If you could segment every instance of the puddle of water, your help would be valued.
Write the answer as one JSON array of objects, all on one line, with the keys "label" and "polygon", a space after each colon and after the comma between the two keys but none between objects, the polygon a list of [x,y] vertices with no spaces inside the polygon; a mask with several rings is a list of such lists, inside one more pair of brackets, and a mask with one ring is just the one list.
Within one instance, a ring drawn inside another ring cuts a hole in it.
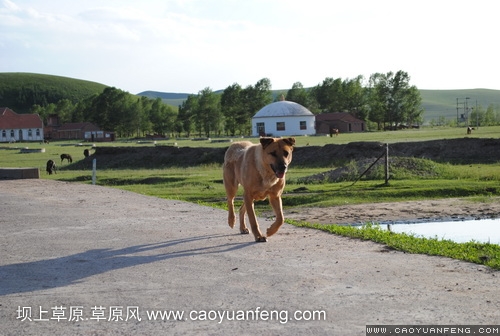
[{"label": "puddle of water", "polygon": [[[398,233],[406,233],[429,238],[434,238],[450,240],[461,243],[473,241],[485,243],[500,244],[500,218],[495,219],[488,219],[459,221],[435,222],[404,224],[391,224],[391,231]],[[387,228],[387,225],[381,225],[381,228]]]}]

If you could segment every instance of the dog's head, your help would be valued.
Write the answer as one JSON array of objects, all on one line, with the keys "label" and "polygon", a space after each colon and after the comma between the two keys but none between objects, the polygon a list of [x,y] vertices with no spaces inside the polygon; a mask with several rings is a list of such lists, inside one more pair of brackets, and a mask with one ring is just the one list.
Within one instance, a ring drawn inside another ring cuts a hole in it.
[{"label": "dog's head", "polygon": [[289,164],[291,163],[292,159],[293,146],[295,145],[295,138],[261,138],[260,142],[263,148],[264,163],[269,165],[275,174],[277,178],[284,178]]}]

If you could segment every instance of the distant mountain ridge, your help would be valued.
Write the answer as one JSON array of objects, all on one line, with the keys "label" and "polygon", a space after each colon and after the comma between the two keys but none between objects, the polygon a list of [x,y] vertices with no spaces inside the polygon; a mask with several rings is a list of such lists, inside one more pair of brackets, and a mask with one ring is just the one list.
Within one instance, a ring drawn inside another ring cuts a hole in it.
[{"label": "distant mountain ridge", "polygon": [[143,96],[154,99],[158,98],[170,100],[175,99],[173,100],[182,99],[187,99],[187,97],[192,94],[186,93],[173,93],[169,92],[149,91],[143,91],[143,92],[136,94],[139,96]]},{"label": "distant mountain ridge", "polygon": [[[457,118],[457,97],[459,104],[459,114],[463,113],[463,104],[467,96],[468,108],[475,108],[476,104],[486,110],[490,104],[494,105],[500,109],[500,90],[484,89],[439,90],[431,90],[419,89],[422,100],[422,107],[425,111],[423,120],[428,121],[442,117],[448,119]],[[145,91],[136,95],[145,96],[154,99],[161,98],[164,103],[174,106],[179,106],[186,100],[190,93],[175,93],[152,91]],[[282,93],[286,93],[287,90],[272,90],[274,96]]]},{"label": "distant mountain ridge", "polygon": [[[109,86],[94,82],[66,77],[31,73],[0,73],[0,107],[9,107],[19,113],[27,113],[33,104],[55,103],[60,99],[64,98],[74,101],[99,93]],[[467,96],[468,108],[476,107],[476,101],[485,111],[491,103],[495,108],[500,109],[500,90],[482,89],[442,90],[433,90],[419,89],[422,99],[422,106],[425,110],[424,117],[426,122],[441,117],[451,119],[457,117],[457,97],[462,104]],[[198,93],[185,93],[163,92],[148,90],[135,95],[144,96],[153,99],[160,98],[163,102],[176,108],[184,102],[189,96]],[[271,90],[274,96],[288,92],[288,88],[279,90]],[[36,97],[44,92],[43,101]],[[222,93],[224,90],[218,90],[214,93]],[[462,108],[463,104],[458,106]]]}]

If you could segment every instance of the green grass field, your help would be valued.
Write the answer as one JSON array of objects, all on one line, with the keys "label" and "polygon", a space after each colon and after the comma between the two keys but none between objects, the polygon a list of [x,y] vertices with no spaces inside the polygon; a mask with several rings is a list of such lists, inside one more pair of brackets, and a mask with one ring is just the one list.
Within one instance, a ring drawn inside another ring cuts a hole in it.
[{"label": "green grass field", "polygon": [[[286,192],[283,198],[284,207],[324,207],[345,204],[356,204],[378,202],[389,202],[456,197],[464,197],[480,202],[498,201],[500,193],[500,164],[477,164],[457,165],[429,161],[422,164],[432,166],[433,176],[418,177],[410,171],[395,171],[389,185],[385,185],[383,179],[362,179],[353,185],[352,181],[306,184],[299,182],[299,178],[330,170],[335,167],[293,167],[293,163],[288,175]],[[97,184],[113,187],[162,198],[183,200],[226,209],[221,164],[212,164],[185,168],[172,168],[136,169],[132,167],[118,170],[101,170],[97,166]],[[73,142],[6,144],[0,144],[0,167],[39,167],[42,178],[79,183],[91,183],[92,170],[66,170],[67,163],[60,164],[60,154],[65,153],[72,155],[75,162],[84,158],[83,151],[92,144]],[[404,235],[394,234],[381,240],[383,234],[370,228],[351,228],[347,231],[334,226],[327,231],[339,234],[377,241],[407,252],[434,254],[486,264],[491,267],[500,269],[500,246],[487,244],[467,245],[467,252],[463,252],[463,244],[450,244],[446,242],[424,243]],[[391,143],[406,141],[417,141],[456,138],[466,136],[464,128],[422,128],[424,129],[387,132],[373,132],[345,134],[333,138],[325,137],[297,137],[297,146],[315,145],[319,146],[331,143],[340,144],[357,141],[375,141]],[[166,140],[158,143],[171,144],[175,141],[179,147],[198,147],[202,146],[227,147],[229,143],[214,143],[210,141],[176,140]],[[500,138],[500,127],[485,127],[474,131],[471,137]],[[154,144],[138,144],[134,141],[121,140],[114,143],[97,143],[96,146],[154,146]],[[45,164],[48,159],[54,160],[59,168],[57,174],[49,175],[45,173]],[[21,147],[38,148],[45,148],[45,153],[20,154]],[[269,210],[268,202],[256,202],[256,211]],[[295,225],[317,227],[310,223],[290,223]],[[480,257],[487,252],[487,258]],[[259,139],[250,139],[255,143]]]}]

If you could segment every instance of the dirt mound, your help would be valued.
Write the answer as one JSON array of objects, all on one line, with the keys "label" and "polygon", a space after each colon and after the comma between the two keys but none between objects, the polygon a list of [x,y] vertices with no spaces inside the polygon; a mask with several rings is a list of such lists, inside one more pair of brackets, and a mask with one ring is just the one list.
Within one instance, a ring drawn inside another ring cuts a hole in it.
[{"label": "dirt mound", "polygon": [[[114,169],[178,167],[186,167],[207,164],[222,164],[226,148],[201,148],[166,146],[157,147],[97,147],[94,154],[82,160],[64,167],[64,169],[80,170],[85,169],[91,169],[93,157],[97,159],[100,169]],[[441,162],[468,163],[492,163],[500,161],[500,139],[459,138],[455,139],[395,143],[389,145],[389,152],[391,157],[407,157],[424,158]],[[313,146],[297,147],[294,152],[293,165],[320,167],[336,166],[355,160],[373,159],[379,157],[385,150],[385,144],[378,142],[354,142],[341,145],[331,144],[320,146]]]},{"label": "dirt mound", "polygon": [[[405,142],[389,144],[389,155],[392,157],[411,157],[428,159],[440,162],[465,163],[494,163],[500,161],[500,139],[457,138],[457,139],[436,140],[416,142]],[[352,160],[359,160],[377,158],[385,151],[385,144],[378,142],[353,142],[345,145],[339,145],[331,144],[323,146],[317,146],[299,147],[294,152],[293,165],[326,167],[327,166],[337,166],[340,164],[344,164]]]},{"label": "dirt mound", "polygon": [[[377,161],[374,159],[367,159],[353,160],[341,167],[324,172],[298,179],[299,183],[318,183],[348,181],[355,181],[359,179],[363,173],[364,178],[372,180],[380,180],[385,178],[385,161],[383,158]],[[426,178],[438,176],[438,174],[432,161],[415,158],[403,157],[391,157],[389,164],[389,169],[391,178],[403,174],[407,177],[411,176],[413,177]]]},{"label": "dirt mound", "polygon": [[92,161],[95,158],[100,169],[124,169],[145,168],[182,167],[196,166],[205,164],[222,163],[223,161],[226,148],[200,148],[165,146],[159,146],[157,147],[97,147],[94,154],[82,160],[71,165],[66,166],[66,169],[76,170],[89,169],[92,167]]}]

